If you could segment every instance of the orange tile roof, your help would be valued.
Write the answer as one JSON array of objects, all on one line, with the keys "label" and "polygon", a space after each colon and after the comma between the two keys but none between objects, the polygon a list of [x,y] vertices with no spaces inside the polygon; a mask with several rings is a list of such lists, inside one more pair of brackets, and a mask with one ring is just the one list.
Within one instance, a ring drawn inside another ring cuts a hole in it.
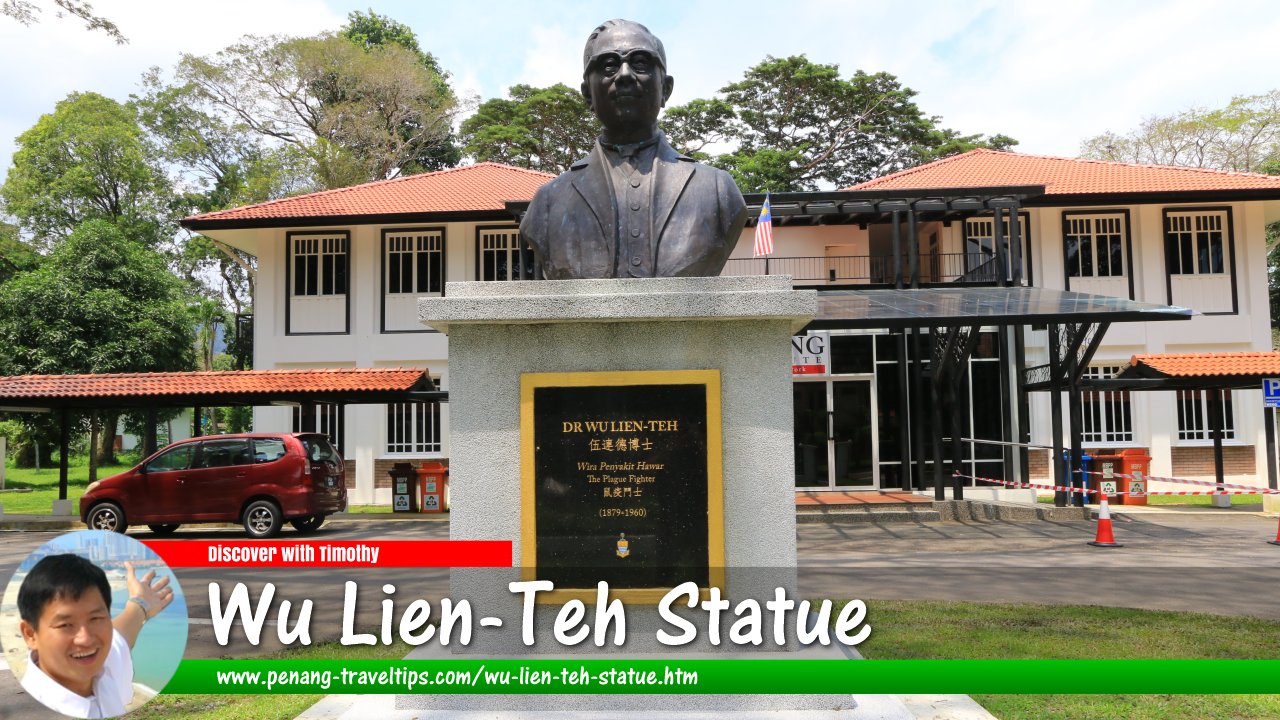
[{"label": "orange tile roof", "polygon": [[1131,367],[1154,372],[1159,375],[1170,377],[1261,376],[1280,377],[1280,352],[1233,352],[1226,353],[1150,354],[1133,355],[1130,361]]},{"label": "orange tile roof", "polygon": [[1045,185],[1046,197],[1059,196],[1109,194],[1180,193],[1224,191],[1276,191],[1276,197],[1280,197],[1280,176],[1168,166],[1136,164],[1024,154],[979,148],[852,186],[849,190],[893,190],[1014,185]]},{"label": "orange tile roof", "polygon": [[538,188],[556,176],[549,174],[492,162],[484,162],[479,164],[306,194],[242,207],[194,215],[183,219],[182,224],[193,229],[209,228],[229,223],[248,228],[255,222],[321,218],[349,218],[362,216],[421,215],[433,213],[504,212],[506,201],[530,200]]},{"label": "orange tile roof", "polygon": [[425,370],[409,368],[341,368],[195,372],[18,376],[0,377],[0,404],[29,404],[21,401],[49,399],[155,398],[237,394],[254,395],[309,394],[407,391],[422,379]]}]

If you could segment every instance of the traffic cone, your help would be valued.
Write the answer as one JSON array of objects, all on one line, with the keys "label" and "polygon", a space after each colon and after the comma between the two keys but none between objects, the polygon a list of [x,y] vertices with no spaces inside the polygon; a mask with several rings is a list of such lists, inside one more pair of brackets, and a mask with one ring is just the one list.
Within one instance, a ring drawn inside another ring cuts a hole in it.
[{"label": "traffic cone", "polygon": [[1097,528],[1095,540],[1087,544],[1097,547],[1124,547],[1115,541],[1106,493],[1101,493],[1098,513]]},{"label": "traffic cone", "polygon": [[1277,532],[1277,536],[1275,540],[1268,541],[1269,544],[1280,546],[1280,524],[1278,524]]}]

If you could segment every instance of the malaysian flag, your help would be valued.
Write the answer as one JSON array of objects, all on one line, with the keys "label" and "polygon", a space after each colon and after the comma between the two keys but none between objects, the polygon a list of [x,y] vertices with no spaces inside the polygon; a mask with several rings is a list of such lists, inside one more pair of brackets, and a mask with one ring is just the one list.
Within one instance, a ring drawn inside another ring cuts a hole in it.
[{"label": "malaysian flag", "polygon": [[769,194],[767,191],[755,230],[754,241],[754,257],[768,256],[774,252],[773,244],[771,214]]}]

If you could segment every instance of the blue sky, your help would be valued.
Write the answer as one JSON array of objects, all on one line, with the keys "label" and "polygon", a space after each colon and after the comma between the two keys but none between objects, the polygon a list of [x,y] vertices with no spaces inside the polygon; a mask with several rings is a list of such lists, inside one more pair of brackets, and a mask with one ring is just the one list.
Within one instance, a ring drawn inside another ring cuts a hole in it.
[{"label": "blue sky", "polygon": [[679,1],[563,2],[345,2],[334,0],[225,0],[218,1],[94,0],[94,10],[116,21],[131,42],[123,47],[47,10],[41,23],[25,28],[0,16],[0,172],[7,172],[15,138],[71,91],[96,91],[122,100],[137,89],[139,76],[150,66],[172,67],[182,52],[213,54],[246,33],[308,35],[339,27],[349,11],[372,9],[409,25],[449,72],[458,91],[485,100],[521,81],[538,85],[579,82],[581,46],[591,28],[608,17],[626,17],[645,23],[664,40],[676,85],[673,104],[708,96],[768,55],[806,54],[813,61],[839,64],[842,70],[888,71],[917,92],[921,109],[964,133],[1004,133],[1019,139],[1021,152],[1074,156],[1084,138],[1106,130],[1127,131],[1147,116],[1191,107],[1222,105],[1236,95],[1263,93],[1280,87],[1272,48],[1280,34],[1280,16],[1274,4],[1259,0],[1141,2],[1092,0],[1052,3],[1011,0],[843,2],[793,0],[787,3]]}]

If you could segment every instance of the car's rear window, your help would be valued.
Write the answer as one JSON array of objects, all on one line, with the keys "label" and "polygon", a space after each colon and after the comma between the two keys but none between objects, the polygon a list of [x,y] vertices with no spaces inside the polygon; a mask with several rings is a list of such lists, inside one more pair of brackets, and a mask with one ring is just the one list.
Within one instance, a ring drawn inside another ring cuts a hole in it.
[{"label": "car's rear window", "polygon": [[304,436],[299,438],[303,445],[308,458],[313,462],[324,461],[328,461],[339,462],[339,456],[337,452],[325,437],[321,436]]},{"label": "car's rear window", "polygon": [[266,463],[275,461],[285,456],[286,452],[286,447],[284,441],[279,438],[253,438],[254,448],[254,457],[255,463]]}]

